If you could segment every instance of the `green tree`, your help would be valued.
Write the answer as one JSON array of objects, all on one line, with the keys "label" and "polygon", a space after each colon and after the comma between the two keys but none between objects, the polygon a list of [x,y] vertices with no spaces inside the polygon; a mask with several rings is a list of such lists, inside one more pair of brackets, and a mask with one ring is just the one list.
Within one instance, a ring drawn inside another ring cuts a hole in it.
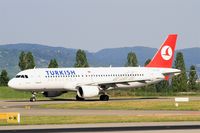
[{"label": "green tree", "polygon": [[20,53],[18,66],[20,67],[20,70],[25,70],[26,68],[26,53],[23,51]]},{"label": "green tree", "polygon": [[138,62],[136,54],[133,52],[129,52],[127,56],[127,61],[126,66],[131,67],[133,67],[138,66]]},{"label": "green tree", "polygon": [[33,56],[31,52],[28,52],[26,55],[26,61],[27,65],[26,63],[26,69],[31,69],[35,67],[34,57]]},{"label": "green tree", "polygon": [[8,74],[6,70],[2,70],[0,77],[0,86],[7,86],[9,79]]},{"label": "green tree", "polygon": [[193,64],[190,68],[189,77],[188,84],[188,88],[191,90],[196,91],[197,90],[197,86],[196,81],[198,78],[195,67]]},{"label": "green tree", "polygon": [[87,62],[86,52],[85,54],[84,50],[81,50],[79,49],[76,54],[76,61],[74,65],[76,67],[89,67],[88,60]]},{"label": "green tree", "polygon": [[148,65],[151,61],[151,59],[147,59],[145,62],[144,66]]},{"label": "green tree", "polygon": [[156,84],[156,88],[157,92],[164,92],[165,91],[166,93],[168,88],[169,90],[169,81],[167,80],[162,80],[164,81],[160,81],[160,82]]},{"label": "green tree", "polygon": [[23,51],[20,53],[18,66],[19,66],[21,70],[31,69],[35,67],[34,57],[33,56],[31,52],[26,53]]},{"label": "green tree", "polygon": [[58,64],[56,60],[57,59],[51,59],[49,64],[48,67],[49,68],[58,68]]},{"label": "green tree", "polygon": [[183,54],[180,52],[179,51],[176,55],[175,63],[174,64],[176,69],[180,69],[181,70],[181,74],[177,75],[179,76],[174,76],[172,79],[172,87],[174,91],[179,92],[188,91],[187,80],[186,70],[184,60]]}]

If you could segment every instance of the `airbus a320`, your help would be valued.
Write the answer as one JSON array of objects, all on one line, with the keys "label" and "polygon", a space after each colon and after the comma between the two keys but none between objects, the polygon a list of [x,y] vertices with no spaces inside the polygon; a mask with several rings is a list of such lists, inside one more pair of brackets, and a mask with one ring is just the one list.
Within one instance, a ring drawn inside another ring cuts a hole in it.
[{"label": "airbus a320", "polygon": [[32,96],[29,101],[36,101],[36,92],[42,92],[45,97],[54,97],[59,96],[64,93],[71,91],[77,92],[76,99],[79,100],[83,100],[89,97],[100,96],[100,100],[104,101],[108,101],[109,97],[106,93],[107,90],[121,88],[132,88],[144,86],[157,83],[163,80],[167,80],[169,76],[179,74],[180,70],[172,68],[172,65],[177,38],[177,34],[170,34],[155,55],[151,61],[147,66],[143,67],[100,67],[78,68],[36,68],[22,71],[17,74],[14,78],[9,81],[8,86],[14,89],[24,91],[28,91],[32,92]]}]

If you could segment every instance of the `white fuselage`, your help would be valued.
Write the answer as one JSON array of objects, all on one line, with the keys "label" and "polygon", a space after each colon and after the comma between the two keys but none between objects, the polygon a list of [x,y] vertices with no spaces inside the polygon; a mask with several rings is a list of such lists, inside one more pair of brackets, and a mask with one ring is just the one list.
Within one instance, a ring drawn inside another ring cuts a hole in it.
[{"label": "white fuselage", "polygon": [[109,85],[107,89],[120,88],[130,88],[143,86],[161,81],[165,78],[164,74],[177,73],[181,71],[177,69],[167,68],[160,68],[138,67],[104,67],[94,68],[90,68],[38,68],[26,70],[21,72],[16,75],[16,77],[9,81],[8,85],[13,88],[18,90],[31,91],[36,91],[34,92],[41,91],[77,91],[76,87],[84,85],[94,86]]}]

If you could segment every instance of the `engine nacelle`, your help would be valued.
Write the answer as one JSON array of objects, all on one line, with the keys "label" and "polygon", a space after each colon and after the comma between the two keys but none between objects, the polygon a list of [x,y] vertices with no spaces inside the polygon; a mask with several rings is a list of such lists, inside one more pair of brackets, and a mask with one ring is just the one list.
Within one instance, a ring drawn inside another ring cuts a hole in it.
[{"label": "engine nacelle", "polygon": [[84,98],[98,96],[100,91],[98,86],[80,86],[76,87],[77,89],[77,95],[82,98]]},{"label": "engine nacelle", "polygon": [[56,97],[62,95],[62,94],[67,92],[63,91],[46,91],[42,93],[44,94],[43,95],[46,97]]}]

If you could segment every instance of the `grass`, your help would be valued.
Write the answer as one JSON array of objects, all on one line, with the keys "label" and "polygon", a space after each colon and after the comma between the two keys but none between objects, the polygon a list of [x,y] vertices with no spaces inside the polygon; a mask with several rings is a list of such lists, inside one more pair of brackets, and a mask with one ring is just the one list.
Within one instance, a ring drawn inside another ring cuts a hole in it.
[{"label": "grass", "polygon": [[[95,123],[117,123],[124,122],[122,123],[129,122],[152,122],[185,121],[200,121],[200,116],[198,115],[122,115],[118,114],[120,115],[115,115],[107,116],[109,115],[86,116],[31,116],[21,116],[21,121],[20,125],[24,125],[47,124],[62,124]],[[160,100],[162,101],[154,100],[133,100],[131,101],[110,101],[106,102],[98,101],[88,101],[78,102],[76,101],[72,102],[68,102],[60,104],[48,104],[40,105],[37,107],[44,108],[67,109],[95,109],[116,110],[194,110],[199,111],[200,109],[200,101],[192,101],[184,103],[179,103],[179,107],[175,107],[175,102],[171,100]],[[11,89],[8,87],[0,87],[0,99],[29,99],[31,95],[29,92],[21,92]],[[57,98],[74,98],[76,94],[74,93],[68,93]],[[4,121],[0,121],[0,125],[7,125]],[[40,93],[39,98],[40,99],[44,99],[44,98]]]},{"label": "grass", "polygon": [[113,101],[103,102],[99,101],[91,102],[74,102],[58,104],[48,104],[40,105],[39,107],[43,108],[47,108],[64,109],[97,109],[114,110],[191,110],[196,111],[200,110],[200,101],[192,101],[183,103],[179,103],[179,106],[177,107],[175,106],[175,102],[173,101],[144,101],[140,100],[142,101]]},{"label": "grass", "polygon": [[[131,97],[133,97],[131,98],[140,96],[144,97],[165,96],[165,97],[170,96],[200,96],[200,92],[196,92],[188,94],[189,93],[183,94],[179,93],[167,92],[159,92],[159,93],[155,91],[151,90],[132,89],[116,89],[114,90],[108,90],[108,94],[112,97]],[[30,98],[31,96],[31,92],[19,91],[17,91],[8,87],[4,86],[0,86],[0,99],[26,99],[26,100]],[[64,99],[71,98],[75,99],[76,95],[76,92],[69,92],[55,98],[59,98]],[[37,97],[38,100],[48,99],[50,98],[45,98],[40,92],[39,94],[38,92]]]},{"label": "grass", "polygon": [[[10,99],[15,100],[13,99],[19,100],[17,99],[24,100],[29,100],[32,95],[31,92],[22,91],[18,91],[5,86],[0,86],[0,99],[3,100],[9,100],[7,99],[12,100]],[[73,98],[75,97],[75,93],[70,92],[65,94],[64,94],[58,97],[55,98]],[[36,97],[37,97],[38,100],[49,99],[49,98],[44,97],[41,93],[37,93]]]},{"label": "grass", "polygon": [[[22,116],[21,119],[20,125],[32,125],[51,124],[77,124],[96,123],[118,123],[137,122],[168,122],[187,121],[200,121],[200,116],[196,115],[181,115],[183,116],[175,115],[170,115],[172,116],[166,115],[168,116],[162,115],[150,115],[140,116],[136,115],[120,116],[121,115],[113,116],[109,116],[105,115],[107,116]],[[2,124],[0,124],[1,125],[7,125],[4,123]]]},{"label": "grass", "polygon": [[31,93],[27,92],[17,91],[12,89],[8,87],[3,87],[5,86],[1,87],[0,88],[0,99],[29,99],[31,95]]}]

